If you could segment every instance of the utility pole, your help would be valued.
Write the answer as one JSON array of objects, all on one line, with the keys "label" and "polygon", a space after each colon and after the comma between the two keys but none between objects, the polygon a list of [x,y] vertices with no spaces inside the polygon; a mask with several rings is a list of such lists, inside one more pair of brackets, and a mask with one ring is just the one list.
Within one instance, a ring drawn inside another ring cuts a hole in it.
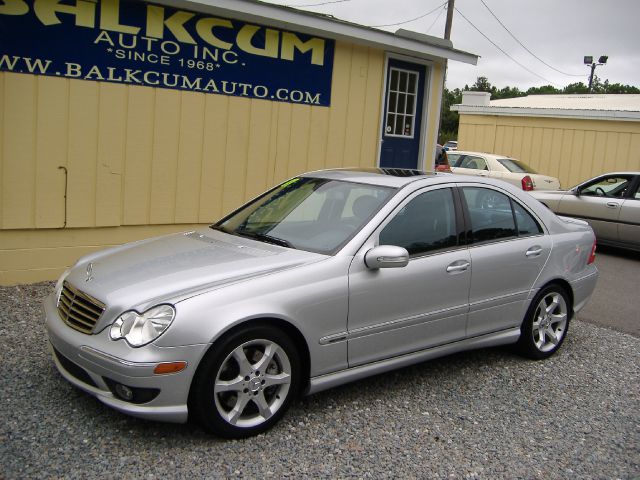
[{"label": "utility pole", "polygon": [[455,0],[449,0],[448,3],[446,22],[445,29],[444,37],[446,40],[450,40],[452,24]]},{"label": "utility pole", "polygon": [[[444,37],[446,40],[450,40],[455,0],[448,0],[447,15],[446,20]],[[441,102],[444,94],[447,72],[448,66],[448,61],[445,57],[443,68],[443,80],[441,96]],[[441,123],[442,112],[440,112],[439,119],[439,123]],[[438,136],[440,135],[440,131],[438,129]],[[439,140],[436,138],[436,142]]]}]

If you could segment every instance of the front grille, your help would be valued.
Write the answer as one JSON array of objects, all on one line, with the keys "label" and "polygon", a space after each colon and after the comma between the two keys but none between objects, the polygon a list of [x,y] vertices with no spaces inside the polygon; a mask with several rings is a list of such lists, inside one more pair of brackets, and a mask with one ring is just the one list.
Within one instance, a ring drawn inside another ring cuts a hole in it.
[{"label": "front grille", "polygon": [[96,323],[105,309],[105,305],[88,295],[80,291],[65,281],[58,302],[58,311],[62,320],[71,327],[83,333],[90,334]]}]

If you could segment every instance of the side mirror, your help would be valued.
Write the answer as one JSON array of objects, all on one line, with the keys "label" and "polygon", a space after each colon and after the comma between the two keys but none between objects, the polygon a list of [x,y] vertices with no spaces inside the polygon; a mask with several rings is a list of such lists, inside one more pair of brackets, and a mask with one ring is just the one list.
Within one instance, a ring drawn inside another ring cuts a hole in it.
[{"label": "side mirror", "polygon": [[581,196],[581,189],[579,188],[575,188],[573,192],[577,197]]},{"label": "side mirror", "polygon": [[388,268],[399,268],[404,267],[408,264],[409,258],[409,254],[406,249],[398,246],[388,245],[381,245],[376,247],[375,247],[366,252],[364,259],[366,266],[371,269]]}]

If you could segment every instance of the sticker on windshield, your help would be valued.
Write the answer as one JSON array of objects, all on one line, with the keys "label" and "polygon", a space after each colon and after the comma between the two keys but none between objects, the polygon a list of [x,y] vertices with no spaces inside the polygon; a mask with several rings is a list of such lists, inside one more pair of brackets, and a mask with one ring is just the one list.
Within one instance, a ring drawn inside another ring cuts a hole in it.
[{"label": "sticker on windshield", "polygon": [[285,188],[293,184],[294,184],[300,180],[300,178],[298,177],[296,178],[294,178],[282,184],[281,188]]}]

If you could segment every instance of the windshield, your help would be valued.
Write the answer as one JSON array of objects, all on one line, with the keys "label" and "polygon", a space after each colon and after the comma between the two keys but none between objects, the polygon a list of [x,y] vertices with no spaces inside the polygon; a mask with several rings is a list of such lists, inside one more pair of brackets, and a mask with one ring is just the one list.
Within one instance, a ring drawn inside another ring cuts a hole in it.
[{"label": "windshield", "polygon": [[282,184],[218,222],[212,228],[229,233],[283,246],[321,253],[330,254],[334,252],[361,229],[368,219],[391,197],[395,189],[387,187],[316,178],[297,177]]},{"label": "windshield", "polygon": [[505,167],[508,171],[515,173],[526,173],[535,174],[538,173],[526,164],[520,161],[515,159],[505,158],[500,158],[496,160]]}]

